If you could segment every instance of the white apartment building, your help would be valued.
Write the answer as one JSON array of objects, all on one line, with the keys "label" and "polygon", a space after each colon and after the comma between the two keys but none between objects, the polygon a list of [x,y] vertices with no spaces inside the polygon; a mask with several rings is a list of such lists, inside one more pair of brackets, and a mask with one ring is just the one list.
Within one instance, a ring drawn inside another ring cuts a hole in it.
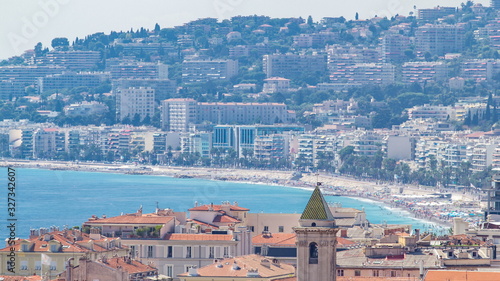
[{"label": "white apartment building", "polygon": [[140,117],[141,122],[146,116],[153,117],[155,110],[155,90],[151,88],[139,87],[140,88],[130,87],[132,88],[120,89],[116,94],[116,103],[117,119],[122,122],[124,118],[128,117],[132,120],[137,113]]},{"label": "white apartment building", "polygon": [[59,65],[65,67],[69,69],[80,70],[91,70],[96,68],[97,64],[101,59],[101,54],[97,51],[50,51],[45,56],[38,59],[40,63],[47,65]]},{"label": "white apartment building", "polygon": [[476,59],[466,60],[461,63],[461,77],[467,80],[469,79],[477,82],[482,81],[490,81],[494,75],[500,72],[500,60]]},{"label": "white apartment building", "polygon": [[112,79],[127,78],[157,79],[168,79],[168,65],[159,63],[137,62],[120,62],[122,63],[114,64],[107,68],[108,71],[110,71]]},{"label": "white apartment building", "polygon": [[282,159],[287,159],[289,155],[289,137],[282,134],[271,134],[273,135],[261,136],[256,136],[254,142],[254,157],[261,160],[267,161]]},{"label": "white apartment building", "polygon": [[418,119],[434,119],[440,121],[452,120],[456,119],[455,112],[451,106],[432,106],[427,104],[422,106],[415,106],[412,108],[408,109],[409,120]]},{"label": "white apartment building", "polygon": [[237,60],[196,60],[187,60],[183,61],[182,66],[182,82],[187,84],[200,83],[205,83],[211,80],[227,80],[234,76],[238,75],[239,68]]},{"label": "white apartment building", "polygon": [[384,85],[391,84],[395,82],[395,67],[393,64],[385,63],[360,63],[352,65],[346,65],[342,67],[330,69],[330,81],[334,83],[350,83],[366,85],[369,84],[379,84]]},{"label": "white apartment building", "polygon": [[476,142],[469,147],[469,153],[470,153],[469,157],[471,165],[471,172],[480,172],[486,170],[488,167],[493,165],[493,160],[498,143],[495,141],[479,140],[481,141]]},{"label": "white apartment building", "polygon": [[273,94],[271,93],[288,92],[290,89],[290,79],[288,79],[280,77],[272,77],[264,80],[263,92],[266,93]]},{"label": "white apartment building", "polygon": [[196,117],[197,109],[197,102],[193,99],[169,99],[162,101],[161,116],[162,128],[167,131],[188,132],[190,124],[195,124],[197,119]]},{"label": "white apartment building", "polygon": [[428,52],[434,55],[443,55],[446,53],[455,53],[460,52],[464,49],[465,29],[463,24],[450,25],[444,24],[427,24],[417,28],[415,33],[416,45],[416,50],[424,53]]},{"label": "white apartment building", "polygon": [[315,72],[323,72],[327,70],[327,59],[326,55],[308,55],[286,54],[275,54],[271,55],[263,55],[263,68],[264,72],[268,78],[273,77],[279,77],[292,78],[300,75],[306,72],[314,73]]},{"label": "white apartment building", "polygon": [[447,65],[442,62],[408,62],[403,64],[402,69],[402,82],[408,84],[415,83],[436,82],[440,82],[444,81],[447,77]]},{"label": "white apartment building", "polygon": [[64,107],[64,112],[66,116],[87,116],[97,114],[102,114],[106,113],[109,109],[108,106],[103,103],[92,101],[91,102],[83,101],[84,102],[71,104],[69,105]]},{"label": "white apartment building", "polygon": [[79,87],[87,87],[91,88],[98,87],[101,83],[110,78],[110,73],[85,73],[65,72],[61,74],[56,74],[38,78],[38,89],[40,93],[43,93],[49,91],[68,89]]}]

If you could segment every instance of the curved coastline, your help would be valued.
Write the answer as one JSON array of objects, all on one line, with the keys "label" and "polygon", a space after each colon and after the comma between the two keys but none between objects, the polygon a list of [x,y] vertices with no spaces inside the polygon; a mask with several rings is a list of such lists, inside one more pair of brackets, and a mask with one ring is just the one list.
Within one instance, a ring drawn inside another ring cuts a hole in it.
[{"label": "curved coastline", "polygon": [[[393,208],[409,212],[408,217],[443,228],[451,226],[452,217],[436,217],[428,210],[416,209],[410,200],[395,200],[393,195],[401,193],[401,186],[395,186],[387,183],[369,182],[338,176],[332,176],[312,174],[305,174],[298,180],[291,180],[294,171],[245,170],[241,169],[220,169],[197,167],[143,166],[120,164],[92,163],[53,161],[32,161],[9,159],[0,162],[0,166],[30,168],[54,170],[65,170],[108,173],[164,176],[182,178],[195,178],[253,184],[273,185],[301,189],[312,189],[317,181],[322,182],[325,189],[338,195],[353,198],[361,201],[365,200],[382,204],[389,209]],[[437,191],[427,188],[408,186],[404,186],[404,194],[421,195],[427,195]],[[473,202],[475,199],[473,195],[453,193],[454,201]],[[470,213],[474,210],[463,210]]]}]

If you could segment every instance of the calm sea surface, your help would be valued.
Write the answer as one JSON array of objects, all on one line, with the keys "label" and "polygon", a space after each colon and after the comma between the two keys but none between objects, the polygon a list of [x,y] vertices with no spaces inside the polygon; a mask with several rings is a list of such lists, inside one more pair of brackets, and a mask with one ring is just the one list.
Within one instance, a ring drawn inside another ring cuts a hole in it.
[{"label": "calm sea surface", "polygon": [[[198,179],[182,179],[159,176],[129,175],[120,174],[32,169],[16,169],[16,236],[24,238],[28,237],[30,228],[57,226],[61,228],[66,225],[70,227],[80,225],[92,215],[118,216],[122,213],[134,213],[142,204],[144,212],[153,212],[157,204],[161,208],[170,208],[176,211],[184,211],[194,206],[195,201],[201,204],[219,204],[223,201],[237,202],[241,206],[249,208],[251,212],[278,213],[302,213],[312,191],[296,188],[277,186],[214,181]],[[428,230],[433,227],[429,223],[411,218],[410,214],[401,210],[391,210],[376,202],[336,196],[334,197],[326,196],[327,201],[341,203],[343,207],[364,208],[371,223],[412,224],[414,228]],[[0,182],[3,187],[0,191],[0,239],[8,236],[7,228],[9,215],[7,208],[7,168],[0,168]]]}]

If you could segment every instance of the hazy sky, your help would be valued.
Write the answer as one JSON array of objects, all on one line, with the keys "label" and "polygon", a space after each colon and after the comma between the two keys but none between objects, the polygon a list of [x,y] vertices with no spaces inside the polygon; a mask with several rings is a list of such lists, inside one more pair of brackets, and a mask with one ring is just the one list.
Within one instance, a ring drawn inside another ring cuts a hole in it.
[{"label": "hazy sky", "polygon": [[[152,29],[157,22],[162,27],[170,27],[200,18],[211,17],[222,19],[238,15],[265,15],[273,17],[301,17],[306,18],[311,14],[315,22],[325,16],[343,16],[348,19],[353,19],[357,11],[361,19],[372,17],[376,15],[389,17],[398,14],[407,15],[414,7],[421,8],[430,8],[438,5],[458,7],[464,1],[458,0],[351,0],[347,1],[333,0],[201,0],[47,0],[0,0],[0,59],[4,59],[12,56],[21,54],[24,50],[32,49],[37,42],[41,42],[46,46],[50,46],[51,40],[55,37],[67,37],[71,42],[75,38],[98,32],[108,33],[113,30],[117,31],[143,27]],[[478,0],[474,3],[480,3],[489,7],[489,0]]]}]

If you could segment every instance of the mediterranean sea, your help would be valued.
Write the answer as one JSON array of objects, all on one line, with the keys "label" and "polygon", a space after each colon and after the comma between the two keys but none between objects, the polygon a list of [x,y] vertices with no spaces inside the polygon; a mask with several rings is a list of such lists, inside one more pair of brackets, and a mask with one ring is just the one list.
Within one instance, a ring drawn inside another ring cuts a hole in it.
[{"label": "mediterranean sea", "polygon": [[[184,179],[162,176],[136,175],[58,170],[28,169],[16,169],[15,216],[10,216],[7,204],[7,198],[9,191],[7,187],[7,168],[1,168],[0,173],[0,202],[0,238],[8,238],[9,232],[6,226],[12,223],[8,219],[16,218],[16,237],[28,238],[30,229],[55,226],[61,229],[65,227],[79,226],[93,215],[110,217],[135,212],[142,206],[145,213],[154,212],[155,208],[170,208],[176,211],[186,211],[196,203],[200,204],[219,204],[223,201],[237,202],[239,206],[249,208],[251,212],[278,213],[298,213],[302,212],[313,190],[280,186],[216,181],[190,178]],[[412,224],[414,229],[444,231],[441,227],[411,217],[411,214],[403,210],[391,209],[378,202],[338,196],[325,196],[328,202],[338,202],[344,207],[349,207],[366,210],[367,218],[371,223],[404,224]]]}]

